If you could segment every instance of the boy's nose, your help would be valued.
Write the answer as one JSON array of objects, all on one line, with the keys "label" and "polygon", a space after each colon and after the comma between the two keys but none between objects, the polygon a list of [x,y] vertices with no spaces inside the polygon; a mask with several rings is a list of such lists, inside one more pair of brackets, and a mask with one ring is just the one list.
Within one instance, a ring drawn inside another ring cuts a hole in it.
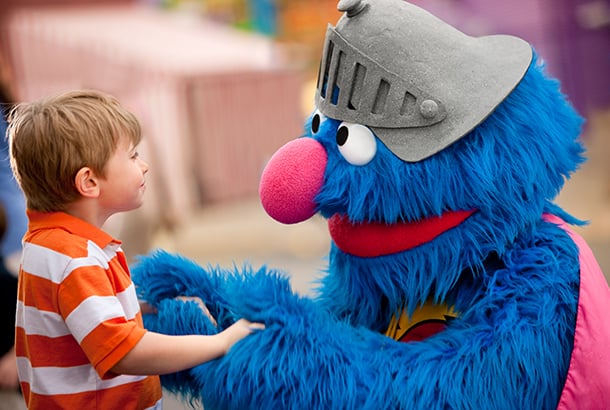
[{"label": "boy's nose", "polygon": [[149,168],[149,167],[148,163],[141,159],[139,159],[140,163],[140,166],[144,175],[145,174],[148,172]]}]

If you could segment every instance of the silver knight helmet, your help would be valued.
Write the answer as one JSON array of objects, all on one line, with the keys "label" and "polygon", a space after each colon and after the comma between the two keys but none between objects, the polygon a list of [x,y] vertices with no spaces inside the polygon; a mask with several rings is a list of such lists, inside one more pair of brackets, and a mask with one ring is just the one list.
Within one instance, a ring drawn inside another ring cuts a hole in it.
[{"label": "silver knight helmet", "polygon": [[505,35],[494,35],[479,37],[468,36],[420,8],[401,0],[340,0],[338,10],[345,12],[335,27],[328,26],[316,91],[316,106],[325,115],[339,120],[367,125],[393,153],[404,161],[417,162],[437,153],[464,136],[479,124],[505,99],[521,80],[531,62],[533,53],[529,43],[516,37]]}]

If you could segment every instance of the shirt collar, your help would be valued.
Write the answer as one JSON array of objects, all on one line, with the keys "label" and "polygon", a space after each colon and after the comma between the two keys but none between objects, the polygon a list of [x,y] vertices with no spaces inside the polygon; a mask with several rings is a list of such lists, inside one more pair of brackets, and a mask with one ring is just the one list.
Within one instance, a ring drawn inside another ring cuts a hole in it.
[{"label": "shirt collar", "polygon": [[63,212],[41,212],[28,209],[26,212],[29,219],[28,230],[31,233],[35,231],[49,229],[62,229],[75,235],[80,236],[92,241],[102,249],[112,243],[119,245],[123,242],[114,238],[110,235],[97,227],[88,223],[81,219]]}]

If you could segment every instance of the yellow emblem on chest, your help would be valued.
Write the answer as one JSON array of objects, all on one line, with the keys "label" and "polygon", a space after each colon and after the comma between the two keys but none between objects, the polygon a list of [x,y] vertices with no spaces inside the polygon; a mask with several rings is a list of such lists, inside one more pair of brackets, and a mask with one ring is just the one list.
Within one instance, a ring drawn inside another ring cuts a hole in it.
[{"label": "yellow emblem on chest", "polygon": [[452,307],[445,304],[434,304],[428,302],[416,309],[410,318],[405,309],[400,312],[398,320],[396,314],[393,315],[385,335],[395,340],[405,342],[416,341],[420,341],[444,330],[450,320],[458,317],[458,313]]}]

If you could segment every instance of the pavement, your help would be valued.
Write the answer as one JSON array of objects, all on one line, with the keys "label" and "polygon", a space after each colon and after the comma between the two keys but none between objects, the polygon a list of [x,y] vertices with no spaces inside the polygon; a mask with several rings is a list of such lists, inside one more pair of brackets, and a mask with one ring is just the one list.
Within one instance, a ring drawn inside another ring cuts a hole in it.
[{"label": "pavement", "polygon": [[[266,215],[255,196],[234,202],[210,205],[197,212],[189,221],[179,228],[157,232],[152,240],[152,247],[179,253],[204,265],[208,264],[226,266],[248,263],[256,267],[264,264],[284,270],[290,277],[293,288],[298,292],[305,294],[311,292],[313,282],[320,275],[326,263],[325,258],[330,242],[325,221],[318,216],[299,224],[288,226],[277,223]],[[610,110],[592,116],[584,141],[589,151],[589,161],[567,183],[556,202],[576,217],[591,221],[588,226],[576,229],[589,243],[608,279],[610,275],[610,163],[607,159],[610,155]],[[0,392],[0,410],[20,410],[25,408],[19,395],[12,392]],[[192,408],[170,395],[166,395],[164,409],[169,410],[179,410]]]}]

